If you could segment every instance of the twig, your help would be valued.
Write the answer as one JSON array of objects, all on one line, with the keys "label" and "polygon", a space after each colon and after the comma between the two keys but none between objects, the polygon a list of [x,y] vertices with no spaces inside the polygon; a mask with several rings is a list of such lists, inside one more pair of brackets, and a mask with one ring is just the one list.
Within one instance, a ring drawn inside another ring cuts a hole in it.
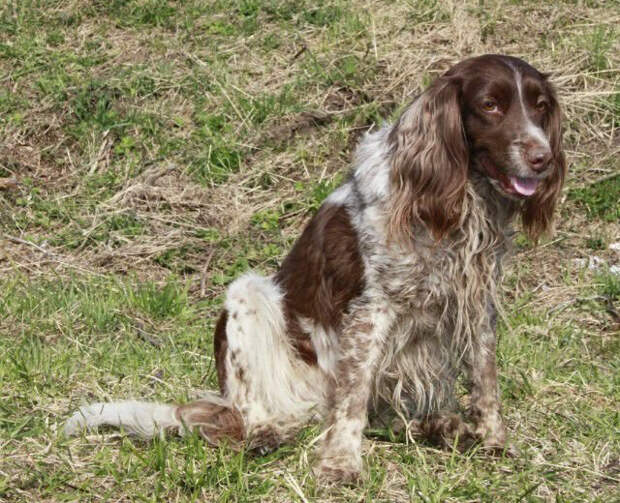
[{"label": "twig", "polygon": [[141,325],[143,325],[138,320],[133,326],[137,333],[137,334],[141,339],[155,347],[159,348],[163,345],[161,341],[153,335],[145,331]]},{"label": "twig", "polygon": [[305,496],[298,482],[295,478],[291,473],[287,471],[284,476],[285,480],[289,486],[297,495],[303,503],[309,503]]},{"label": "twig", "polygon": [[620,326],[620,314],[616,308],[615,308],[613,300],[610,296],[606,296],[605,308],[608,313],[612,318],[615,324],[619,324]]},{"label": "twig", "polygon": [[18,183],[16,178],[0,178],[0,190],[18,189]]},{"label": "twig", "polygon": [[226,91],[224,87],[220,82],[216,80],[217,84],[219,85],[220,89],[243,124],[247,126],[247,122],[246,119],[241,113]]},{"label": "twig", "polygon": [[91,175],[96,171],[99,162],[103,155],[104,150],[108,143],[107,137],[109,133],[109,129],[103,133],[103,140],[98,152],[89,170],[88,174]]},{"label": "twig", "polygon": [[51,260],[59,264],[79,270],[83,272],[101,277],[105,277],[102,274],[95,272],[74,264],[67,262],[56,257],[53,253],[38,245],[29,241],[13,236],[6,234],[2,235],[10,241],[20,244],[26,245],[31,247],[42,253]]},{"label": "twig", "polygon": [[208,266],[209,268],[210,263],[216,249],[212,249],[206,260],[201,272],[200,289],[200,294],[203,298],[206,294],[206,277]]},{"label": "twig", "polygon": [[376,32],[375,21],[373,16],[371,16],[372,32],[372,40],[374,51],[375,61],[378,61],[378,54],[376,36]]},{"label": "twig", "polygon": [[290,62],[290,64],[292,63],[302,55],[307,49],[307,47],[305,43],[303,43],[301,48],[293,57]]},{"label": "twig", "polygon": [[601,183],[606,181],[611,180],[619,176],[620,176],[620,172],[614,172],[616,173],[611,173],[600,178],[596,179],[589,183],[589,185],[593,185]]},{"label": "twig", "polygon": [[13,236],[5,234],[4,237],[9,240],[16,243],[25,245],[30,246],[34,248],[42,253],[46,255],[53,255],[49,251],[38,245],[32,242]]}]

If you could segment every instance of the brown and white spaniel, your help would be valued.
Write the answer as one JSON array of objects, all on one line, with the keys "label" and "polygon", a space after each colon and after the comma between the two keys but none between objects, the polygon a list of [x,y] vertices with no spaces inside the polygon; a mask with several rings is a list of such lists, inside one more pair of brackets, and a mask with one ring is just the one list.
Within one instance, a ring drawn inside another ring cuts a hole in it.
[{"label": "brown and white spaniel", "polygon": [[[477,438],[487,447],[502,448],[506,440],[498,395],[495,328],[497,292],[501,277],[501,263],[512,235],[511,223],[519,216],[526,233],[534,239],[549,229],[566,170],[561,144],[560,109],[553,89],[546,76],[518,58],[488,54],[462,61],[438,79],[408,106],[397,121],[365,136],[356,150],[351,177],[326,199],[276,273],[266,278],[250,272],[232,282],[213,338],[220,391],[183,406],[129,401],[84,406],[70,418],[65,427],[67,435],[103,424],[121,426],[127,431],[147,437],[165,430],[197,429],[210,445],[225,440],[263,453],[291,440],[299,429],[312,421],[324,421],[325,431],[316,471],[323,481],[351,482],[360,475],[362,436],[368,417],[403,425],[409,433],[421,433],[448,440],[455,436]],[[470,387],[469,418],[460,418],[454,393],[455,381],[463,370]]]}]

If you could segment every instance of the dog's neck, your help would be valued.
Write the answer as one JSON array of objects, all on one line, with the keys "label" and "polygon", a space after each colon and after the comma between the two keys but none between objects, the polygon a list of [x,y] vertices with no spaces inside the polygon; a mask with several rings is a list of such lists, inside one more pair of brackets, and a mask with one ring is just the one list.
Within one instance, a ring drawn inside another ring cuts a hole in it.
[{"label": "dog's neck", "polygon": [[496,188],[489,177],[477,170],[470,169],[469,178],[472,187],[486,206],[486,211],[490,218],[496,221],[499,226],[505,227],[509,227],[517,214],[521,211],[523,204],[523,200],[517,200],[506,195]]}]

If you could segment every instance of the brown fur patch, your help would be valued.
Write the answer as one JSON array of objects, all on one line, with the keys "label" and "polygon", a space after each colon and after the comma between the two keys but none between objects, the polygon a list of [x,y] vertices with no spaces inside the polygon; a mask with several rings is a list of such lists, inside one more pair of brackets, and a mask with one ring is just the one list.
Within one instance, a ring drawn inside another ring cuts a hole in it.
[{"label": "brown fur patch", "polygon": [[[219,386],[221,394],[224,396],[226,395],[226,374],[225,357],[228,346],[226,334],[226,328],[228,316],[228,312],[224,309],[219,318],[214,333],[214,352]],[[237,313],[233,313],[233,317],[235,317]]]},{"label": "brown fur patch", "polygon": [[440,239],[458,225],[462,209],[469,159],[469,153],[463,131],[459,101],[459,89],[458,80],[447,75],[435,81],[419,100],[419,105],[410,107],[413,112],[420,108],[419,113],[405,112],[388,135],[392,150],[392,166],[391,181],[394,188],[392,196],[389,226],[390,237],[398,243],[408,243],[412,241],[414,224],[421,222],[429,229],[435,238]]},{"label": "brown fur patch", "polygon": [[293,343],[293,346],[302,360],[309,365],[317,365],[317,355],[311,339],[306,332],[305,333],[299,324],[297,317],[293,316],[287,316],[287,332],[290,339]]},{"label": "brown fur patch", "polygon": [[244,440],[245,436],[245,429],[243,420],[240,414],[236,409],[228,407],[205,400],[199,400],[179,407],[176,413],[178,418],[188,428],[192,428],[197,427],[200,433],[210,445],[218,445],[225,439],[232,442],[234,446]]},{"label": "brown fur patch", "polygon": [[311,319],[325,329],[338,329],[350,301],[361,294],[364,285],[363,278],[363,264],[358,247],[358,238],[347,211],[343,206],[324,204],[310,222],[284,261],[280,270],[276,275],[276,282],[284,289],[284,301],[289,333],[295,348],[306,363],[316,363],[316,355],[311,341],[308,335],[302,331],[297,322],[299,316]]},{"label": "brown fur patch", "polygon": [[431,416],[423,420],[419,425],[419,429],[420,433],[433,442],[446,446],[452,446],[457,439],[459,447],[464,448],[471,446],[474,440],[474,435],[470,425],[466,423],[460,415],[456,413],[439,413]]}]

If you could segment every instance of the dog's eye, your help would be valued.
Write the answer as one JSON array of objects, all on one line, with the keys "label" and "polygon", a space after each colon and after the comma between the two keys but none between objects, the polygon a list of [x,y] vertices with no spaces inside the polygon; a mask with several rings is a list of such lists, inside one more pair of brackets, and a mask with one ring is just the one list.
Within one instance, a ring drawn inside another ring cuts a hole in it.
[{"label": "dog's eye", "polygon": [[548,103],[543,99],[539,99],[536,104],[536,109],[540,112],[546,112],[548,108]]},{"label": "dog's eye", "polygon": [[494,112],[498,111],[498,106],[496,102],[491,99],[487,99],[482,102],[482,109],[486,112]]}]

